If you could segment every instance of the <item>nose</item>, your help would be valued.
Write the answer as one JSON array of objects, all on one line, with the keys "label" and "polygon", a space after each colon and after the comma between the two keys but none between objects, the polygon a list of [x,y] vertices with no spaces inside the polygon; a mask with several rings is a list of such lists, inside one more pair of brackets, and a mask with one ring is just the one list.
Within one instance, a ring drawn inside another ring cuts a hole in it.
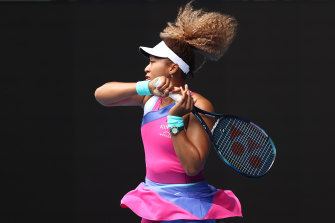
[{"label": "nose", "polygon": [[146,74],[147,73],[150,72],[150,64],[148,64],[145,68],[144,70]]}]

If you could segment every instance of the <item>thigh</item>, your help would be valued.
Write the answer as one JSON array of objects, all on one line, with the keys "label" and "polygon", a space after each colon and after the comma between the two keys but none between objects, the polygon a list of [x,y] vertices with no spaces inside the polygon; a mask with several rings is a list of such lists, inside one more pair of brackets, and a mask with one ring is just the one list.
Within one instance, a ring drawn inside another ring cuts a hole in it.
[{"label": "thigh", "polygon": [[181,220],[165,221],[160,222],[162,223],[215,223],[216,221],[215,219],[212,219],[208,220]]},{"label": "thigh", "polygon": [[233,218],[218,219],[217,218],[216,223],[240,223],[244,222],[242,220],[242,218],[238,217],[231,217]]},{"label": "thigh", "polygon": [[215,223],[215,220],[180,220],[164,221],[150,221],[152,220],[144,219],[142,217],[142,219],[141,223]]},{"label": "thigh", "polygon": [[153,221],[146,219],[142,218],[141,223],[161,223],[158,221]]}]

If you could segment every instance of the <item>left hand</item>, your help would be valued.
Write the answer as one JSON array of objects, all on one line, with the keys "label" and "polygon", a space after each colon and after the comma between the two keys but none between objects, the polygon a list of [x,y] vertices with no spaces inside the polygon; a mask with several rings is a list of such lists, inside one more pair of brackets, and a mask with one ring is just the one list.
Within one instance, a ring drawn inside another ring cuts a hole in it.
[{"label": "left hand", "polygon": [[[175,88],[172,84],[172,83],[171,79],[164,76],[160,76],[155,78],[149,83],[149,88],[151,93],[154,95],[161,97],[168,97],[170,92],[171,93],[174,89]],[[157,81],[159,83],[156,87],[155,85]]]},{"label": "left hand", "polygon": [[172,107],[169,113],[169,115],[175,116],[179,116],[181,117],[189,113],[193,110],[194,102],[193,97],[192,97],[188,88],[188,86],[186,83],[185,87],[185,91],[181,86],[179,89],[181,96],[182,96],[178,103]]}]

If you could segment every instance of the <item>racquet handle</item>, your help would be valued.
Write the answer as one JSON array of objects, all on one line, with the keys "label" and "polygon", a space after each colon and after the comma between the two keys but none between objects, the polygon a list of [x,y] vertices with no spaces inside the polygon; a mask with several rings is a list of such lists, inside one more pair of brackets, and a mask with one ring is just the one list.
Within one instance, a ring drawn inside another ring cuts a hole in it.
[{"label": "racquet handle", "polygon": [[[182,96],[179,94],[171,94],[170,92],[169,97],[171,98],[177,102],[179,102],[179,101]],[[154,87],[156,87],[160,84],[161,80],[159,79],[155,81],[157,82],[154,83]]]}]

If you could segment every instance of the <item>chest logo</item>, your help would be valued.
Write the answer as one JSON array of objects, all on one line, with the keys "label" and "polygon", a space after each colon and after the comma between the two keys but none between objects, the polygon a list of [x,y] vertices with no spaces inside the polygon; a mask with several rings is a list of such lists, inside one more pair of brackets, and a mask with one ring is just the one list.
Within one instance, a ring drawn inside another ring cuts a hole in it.
[{"label": "chest logo", "polygon": [[160,136],[168,138],[171,138],[171,134],[169,130],[168,125],[160,125]]}]

